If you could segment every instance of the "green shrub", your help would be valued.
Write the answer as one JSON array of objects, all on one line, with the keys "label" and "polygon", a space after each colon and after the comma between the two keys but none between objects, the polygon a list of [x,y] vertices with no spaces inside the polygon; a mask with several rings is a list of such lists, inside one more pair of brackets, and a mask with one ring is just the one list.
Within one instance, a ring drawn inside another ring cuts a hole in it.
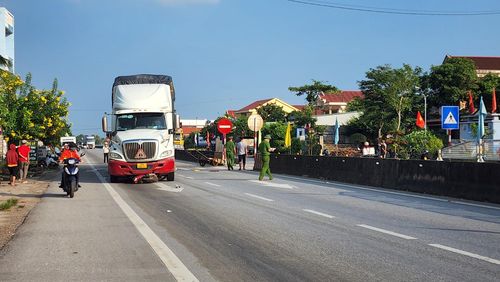
[{"label": "green shrub", "polygon": [[0,203],[0,210],[6,210],[13,206],[17,204],[18,200],[19,199],[11,198],[5,201]]}]

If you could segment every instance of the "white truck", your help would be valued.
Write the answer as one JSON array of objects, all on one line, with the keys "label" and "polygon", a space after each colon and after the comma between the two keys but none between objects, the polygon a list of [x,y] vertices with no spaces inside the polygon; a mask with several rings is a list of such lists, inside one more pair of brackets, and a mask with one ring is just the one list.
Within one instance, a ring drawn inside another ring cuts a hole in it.
[{"label": "white truck", "polygon": [[123,178],[132,178],[136,183],[143,178],[173,181],[176,168],[174,154],[174,134],[180,118],[175,114],[174,106],[175,96],[172,77],[164,75],[158,75],[140,74],[142,75],[120,76],[115,79],[112,89],[112,104],[111,125],[108,129],[107,116],[103,117],[102,129],[111,139],[108,167],[111,182],[116,182]]},{"label": "white truck", "polygon": [[60,137],[60,145],[63,146],[65,142],[66,143],[72,143],[76,144],[76,137],[74,136],[62,136],[64,137]]},{"label": "white truck", "polygon": [[87,135],[85,138],[85,144],[88,149],[94,149],[95,147],[95,137],[91,135]]}]

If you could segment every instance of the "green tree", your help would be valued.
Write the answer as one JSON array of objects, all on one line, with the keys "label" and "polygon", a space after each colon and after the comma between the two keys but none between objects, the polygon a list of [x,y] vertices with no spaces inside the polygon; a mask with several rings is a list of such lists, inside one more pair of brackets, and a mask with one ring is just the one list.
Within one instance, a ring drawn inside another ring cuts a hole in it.
[{"label": "green tree", "polygon": [[23,81],[19,77],[14,75],[9,72],[0,69],[0,127],[2,127],[4,135],[11,139],[18,140],[20,139],[17,128],[17,121],[19,117],[18,110],[18,106],[19,102],[17,98],[17,93],[23,85]]},{"label": "green tree", "polygon": [[265,122],[281,122],[286,121],[287,115],[286,113],[281,106],[274,104],[267,104],[257,109],[257,113],[262,117]]},{"label": "green tree", "polygon": [[459,105],[459,101],[468,101],[467,93],[470,89],[474,93],[478,89],[477,82],[478,82],[475,65],[472,60],[464,58],[449,58],[441,65],[431,67],[430,74],[423,76],[423,89],[428,95],[428,99],[429,107],[433,107],[437,109],[445,105]]},{"label": "green tree", "polygon": [[[482,96],[484,100],[485,105],[489,113],[491,110],[493,89],[496,89],[497,95],[496,94],[497,109],[499,105],[500,106],[499,102],[500,100],[500,92],[499,94],[500,86],[500,77],[494,74],[490,73],[488,73],[483,77],[479,79],[478,84],[478,96]],[[498,113],[498,108],[497,111]]]},{"label": "green tree", "polygon": [[436,156],[439,149],[443,148],[443,141],[439,138],[429,131],[420,130],[416,130],[402,137],[401,136],[402,145],[399,152],[400,157],[407,159],[409,158],[414,159],[418,159],[425,150],[429,151],[430,155]]},{"label": "green tree", "polygon": [[278,148],[276,149],[280,152],[284,146],[284,141],[286,132],[287,124],[283,122],[273,122],[269,123],[265,123],[265,124],[261,130],[262,135],[264,136],[269,134],[271,137],[270,143],[271,147]]},{"label": "green tree", "polygon": [[86,141],[85,135],[84,134],[80,134],[76,136],[76,140],[77,144],[84,144]]},{"label": "green tree", "polygon": [[325,93],[334,93],[339,92],[338,88],[332,85],[324,84],[323,82],[315,80],[312,80],[313,83],[311,85],[307,85],[296,87],[288,87],[289,91],[294,92],[298,96],[306,95],[306,100],[310,106],[315,104],[318,97],[322,92]]},{"label": "green tree", "polygon": [[419,88],[421,69],[417,67],[414,69],[410,66],[405,64],[402,68],[394,69],[388,65],[379,66],[374,69],[370,69],[366,74],[366,79],[359,82],[360,88],[364,95],[364,99],[358,99],[349,105],[350,109],[361,111],[362,115],[349,124],[358,128],[372,138],[381,138],[384,133],[393,132],[401,134],[404,129],[412,127],[412,121],[414,121],[414,106],[420,98],[416,95]]},{"label": "green tree", "polygon": [[51,91],[35,89],[31,84],[31,75],[27,74],[26,82],[8,72],[0,71],[0,86],[1,100],[0,107],[6,107],[0,111],[0,124],[4,129],[6,135],[14,140],[27,139],[36,139],[44,141],[46,143],[54,143],[58,142],[59,137],[66,133],[70,133],[70,126],[66,120],[69,104],[62,96],[65,92],[53,88]]}]

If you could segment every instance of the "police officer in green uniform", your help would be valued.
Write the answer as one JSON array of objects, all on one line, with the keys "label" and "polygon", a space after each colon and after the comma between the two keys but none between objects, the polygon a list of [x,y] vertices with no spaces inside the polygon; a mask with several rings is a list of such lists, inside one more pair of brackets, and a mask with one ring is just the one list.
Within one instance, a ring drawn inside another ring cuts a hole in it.
[{"label": "police officer in green uniform", "polygon": [[233,137],[229,135],[228,140],[225,145],[226,153],[226,160],[227,162],[228,170],[234,170],[233,167],[235,156],[235,145],[233,141]]},{"label": "police officer in green uniform", "polygon": [[270,180],[274,179],[273,178],[270,171],[269,167],[270,159],[270,153],[271,149],[270,146],[269,141],[272,137],[270,135],[266,135],[264,138],[263,142],[259,145],[259,152],[261,156],[262,162],[262,166],[259,177],[259,180],[262,181],[265,174],[267,174],[268,175]]}]

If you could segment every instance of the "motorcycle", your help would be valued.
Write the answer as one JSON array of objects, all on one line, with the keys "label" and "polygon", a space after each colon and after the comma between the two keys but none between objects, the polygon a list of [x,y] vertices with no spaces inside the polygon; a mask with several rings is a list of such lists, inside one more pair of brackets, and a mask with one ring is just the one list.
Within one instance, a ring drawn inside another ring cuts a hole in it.
[{"label": "motorcycle", "polygon": [[44,159],[39,159],[38,164],[38,166],[45,168],[49,168],[53,169],[59,167],[59,164],[57,160],[57,155],[53,154],[48,154],[46,158]]},{"label": "motorcycle", "polygon": [[79,160],[75,158],[69,158],[64,160],[64,175],[63,179],[64,179],[62,184],[64,192],[66,192],[68,197],[69,195],[71,199],[72,197],[73,199],[75,191],[78,191],[78,187],[77,176],[79,170],[78,166]]}]

